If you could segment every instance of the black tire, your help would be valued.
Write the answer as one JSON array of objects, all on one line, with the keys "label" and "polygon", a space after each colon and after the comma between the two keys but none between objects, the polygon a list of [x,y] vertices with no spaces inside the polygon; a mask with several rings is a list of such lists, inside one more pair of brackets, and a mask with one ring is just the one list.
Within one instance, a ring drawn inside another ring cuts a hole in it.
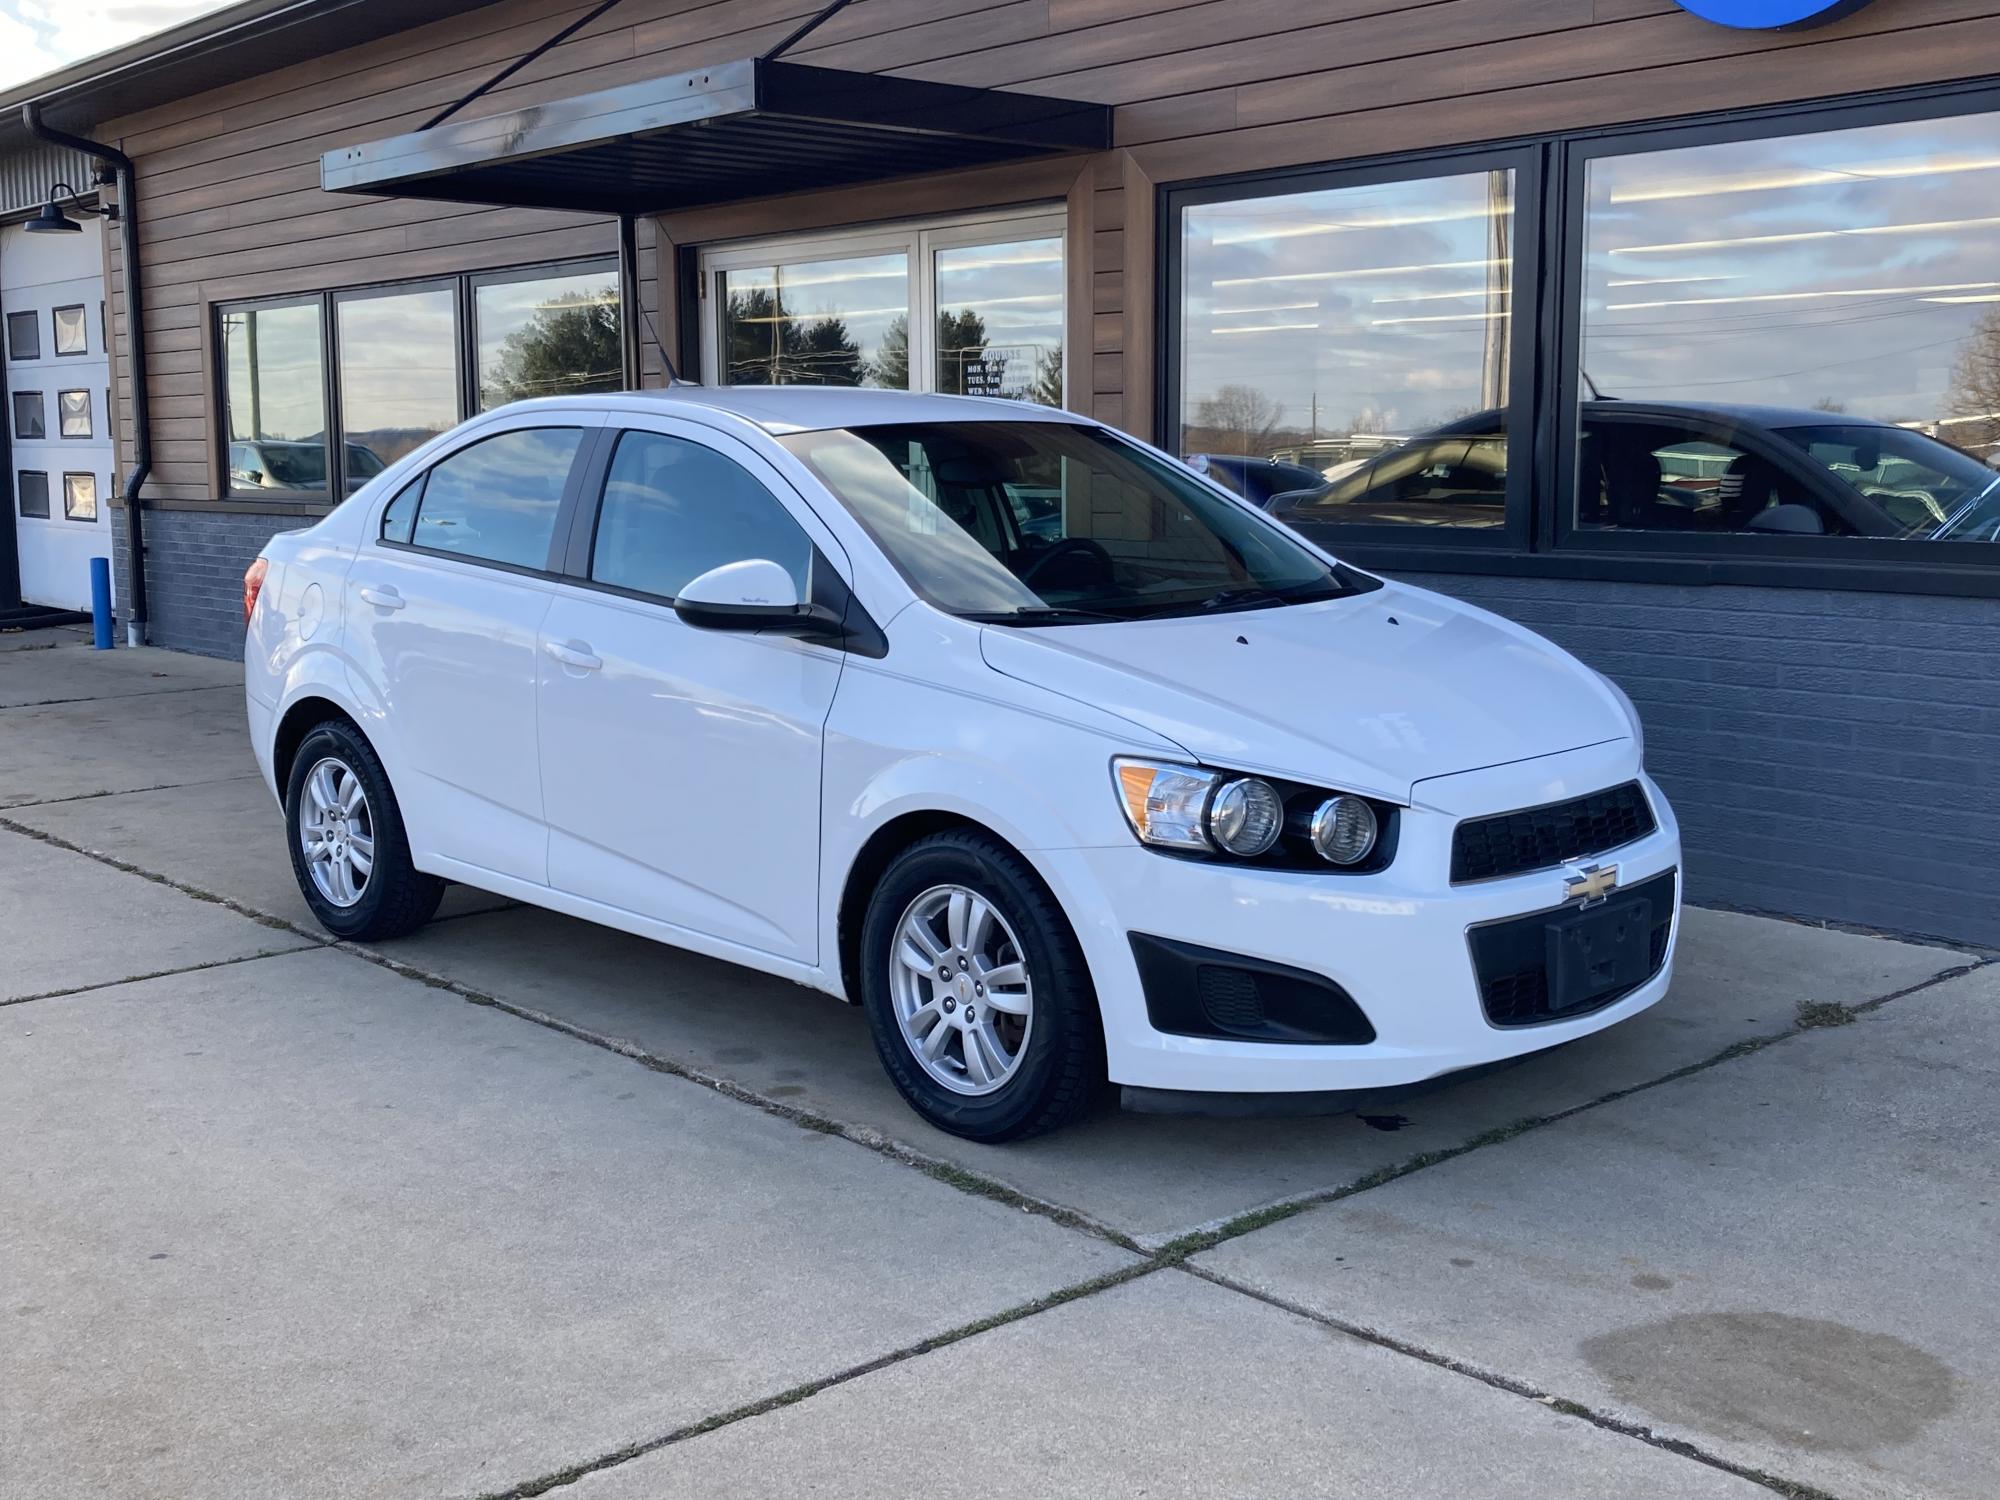
[{"label": "black tire", "polygon": [[[446,883],[414,868],[398,803],[383,766],[364,736],[346,721],[330,720],[311,729],[299,746],[289,773],[285,804],[287,844],[300,891],[319,924],[338,938],[375,943],[403,936],[428,922],[438,907]],[[357,898],[351,905],[339,905],[321,892],[308,866],[300,831],[306,783],[314,768],[329,759],[348,769],[361,784],[365,796],[373,840],[373,859]]]},{"label": "black tire", "polygon": [[[968,1139],[994,1144],[1055,1130],[1081,1117],[1104,1086],[1105,1066],[1101,1016],[1086,962],[1069,922],[1046,887],[1017,853],[989,835],[964,829],[934,835],[909,847],[884,871],[869,902],[861,933],[861,997],[878,1054],[893,1083],[916,1112],[938,1128]],[[979,1095],[958,1094],[932,1078],[916,1057],[898,1019],[889,968],[900,922],[918,896],[940,885],[963,886],[987,900],[1015,934],[1033,993],[1033,1018],[1014,1073],[995,1092]]]}]

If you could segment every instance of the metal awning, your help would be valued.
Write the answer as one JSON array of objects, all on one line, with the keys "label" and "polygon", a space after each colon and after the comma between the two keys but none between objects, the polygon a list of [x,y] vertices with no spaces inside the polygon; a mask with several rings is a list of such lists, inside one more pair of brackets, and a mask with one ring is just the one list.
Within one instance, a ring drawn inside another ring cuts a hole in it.
[{"label": "metal awning", "polygon": [[1111,143],[1111,109],[1103,105],[751,58],[329,151],[322,156],[322,186],[329,191],[610,213],[662,211],[1077,151],[1107,149]]}]

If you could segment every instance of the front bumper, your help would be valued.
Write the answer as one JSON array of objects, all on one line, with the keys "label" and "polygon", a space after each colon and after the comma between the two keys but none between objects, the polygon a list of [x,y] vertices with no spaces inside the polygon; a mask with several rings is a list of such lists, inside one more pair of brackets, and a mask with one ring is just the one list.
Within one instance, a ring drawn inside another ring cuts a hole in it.
[{"label": "front bumper", "polygon": [[[1495,1026],[1485,1014],[1467,934],[1483,924],[1560,907],[1576,863],[1457,887],[1449,884],[1450,831],[1461,818],[1536,806],[1638,778],[1659,825],[1653,833],[1588,860],[1619,865],[1621,889],[1680,868],[1679,829],[1663,796],[1638,767],[1635,746],[1624,742],[1418,784],[1390,869],[1368,876],[1261,870],[1169,858],[1138,846],[1042,851],[1036,857],[1076,925],[1098,989],[1112,1081],[1135,1088],[1226,1093],[1324,1092],[1401,1086],[1552,1047],[1616,1024],[1657,1002],[1669,989],[1679,930],[1678,892],[1662,965],[1647,981],[1600,1009],[1529,1025]],[[1361,1045],[1278,1043],[1162,1033],[1151,1022],[1129,935],[1137,931],[1312,972],[1344,988],[1372,1023],[1376,1039]]]}]

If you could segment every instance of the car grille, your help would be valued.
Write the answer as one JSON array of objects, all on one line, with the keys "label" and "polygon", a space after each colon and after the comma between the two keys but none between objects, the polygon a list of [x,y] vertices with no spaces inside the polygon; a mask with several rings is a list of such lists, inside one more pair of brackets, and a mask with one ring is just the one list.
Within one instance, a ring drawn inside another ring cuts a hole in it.
[{"label": "car grille", "polygon": [[[1520,1027],[1554,1019],[1571,1019],[1605,1008],[1639,986],[1634,984],[1587,996],[1585,1002],[1558,1012],[1551,1007],[1548,929],[1549,919],[1575,908],[1560,908],[1484,925],[1469,932],[1469,944],[1484,1011],[1489,1021],[1497,1027]],[[1675,910],[1675,872],[1669,871],[1619,893],[1615,899],[1627,900],[1643,897],[1651,903],[1648,966],[1642,984],[1656,976],[1665,962]]]},{"label": "car grille", "polygon": [[1607,851],[1652,833],[1658,824],[1637,781],[1570,800],[1462,822],[1454,830],[1450,879],[1455,883],[1478,881],[1552,867],[1582,856]]}]

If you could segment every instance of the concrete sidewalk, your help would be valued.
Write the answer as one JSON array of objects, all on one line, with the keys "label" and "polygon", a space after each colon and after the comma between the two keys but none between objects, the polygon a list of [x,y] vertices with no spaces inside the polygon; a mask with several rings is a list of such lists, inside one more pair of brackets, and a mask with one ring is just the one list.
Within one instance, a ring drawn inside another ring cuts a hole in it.
[{"label": "concrete sidewalk", "polygon": [[2000,982],[1978,954],[1691,910],[1675,994],[1637,1022],[1481,1079],[1429,1088],[1371,1117],[1227,1123],[1101,1114],[1056,1139],[984,1149],[927,1130],[890,1092],[856,1012],[792,986],[456,887],[437,923],[381,952],[330,946],[295,894],[278,814],[250,764],[234,667],[150,650],[92,653],[68,632],[0,638],[0,1310],[0,1467],[32,1494],[529,1494],[561,1477],[586,1494],[928,1494],[957,1485],[910,1435],[950,1420],[961,1467],[1001,1494],[1988,1495],[2000,1450],[1992,1243]]}]

